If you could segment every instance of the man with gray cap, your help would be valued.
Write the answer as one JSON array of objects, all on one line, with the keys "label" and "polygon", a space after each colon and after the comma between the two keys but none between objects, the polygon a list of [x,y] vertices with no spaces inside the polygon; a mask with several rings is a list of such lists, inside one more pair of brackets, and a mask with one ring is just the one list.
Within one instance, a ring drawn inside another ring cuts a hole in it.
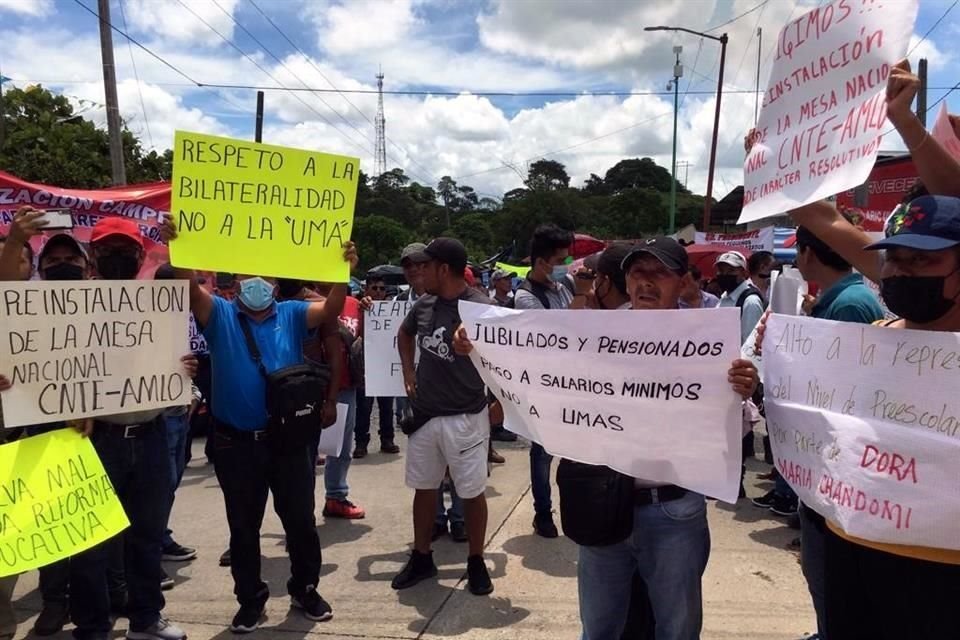
[{"label": "man with gray cap", "polygon": [[493,293],[492,298],[499,306],[504,307],[510,306],[513,299],[513,279],[518,275],[514,272],[509,272],[503,268],[498,268],[491,274],[491,283],[493,287]]},{"label": "man with gray cap", "polygon": [[409,288],[397,295],[396,300],[413,302],[425,293],[423,285],[422,267],[430,260],[429,256],[425,253],[426,245],[418,241],[407,245],[401,253],[400,263]]}]

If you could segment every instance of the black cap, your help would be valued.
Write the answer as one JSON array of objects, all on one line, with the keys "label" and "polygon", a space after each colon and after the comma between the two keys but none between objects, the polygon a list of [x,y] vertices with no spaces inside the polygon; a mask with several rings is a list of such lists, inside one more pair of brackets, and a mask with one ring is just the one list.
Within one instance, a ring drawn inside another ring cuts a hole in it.
[{"label": "black cap", "polygon": [[449,265],[452,271],[459,273],[465,270],[468,262],[466,249],[460,241],[450,238],[441,237],[433,240],[429,243],[423,251],[427,255],[432,259],[440,263]]},{"label": "black cap", "polygon": [[675,239],[665,236],[657,236],[643,240],[633,248],[623,259],[621,263],[622,270],[626,272],[637,258],[644,254],[649,254],[654,256],[669,269],[679,275],[685,275],[690,267],[686,250]]},{"label": "black cap", "polygon": [[38,260],[38,264],[42,261],[48,251],[58,246],[64,246],[70,249],[71,251],[88,261],[88,256],[83,247],[75,237],[67,233],[59,233],[49,237],[45,242],[40,250]]}]

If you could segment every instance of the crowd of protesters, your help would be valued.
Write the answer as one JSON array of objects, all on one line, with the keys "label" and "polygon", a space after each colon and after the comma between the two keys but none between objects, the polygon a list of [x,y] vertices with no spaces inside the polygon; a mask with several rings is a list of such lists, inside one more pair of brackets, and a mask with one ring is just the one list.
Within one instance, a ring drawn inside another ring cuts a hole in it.
[{"label": "crowd of protesters", "polygon": [[[40,570],[41,611],[33,625],[36,636],[53,635],[72,622],[77,640],[108,639],[117,616],[130,620],[126,637],[135,640],[182,640],[186,633],[164,617],[163,589],[173,586],[161,562],[192,562],[198,552],[176,541],[168,523],[189,453],[189,424],[198,411],[208,416],[207,450],[223,495],[230,545],[219,561],[230,568],[239,609],[228,626],[233,633],[253,633],[262,621],[269,591],[261,575],[260,533],[269,494],[283,526],[291,566],[286,588],[292,605],[314,623],[331,619],[334,609],[320,593],[322,550],[317,531],[316,483],[324,477],[323,518],[361,519],[366,511],[351,499],[348,479],[352,459],[404,454],[406,485],[412,489],[412,552],[391,586],[401,591],[438,576],[431,545],[444,534],[466,545],[467,590],[480,597],[495,590],[483,553],[488,534],[486,493],[489,464],[503,461],[490,442],[517,440],[469,357],[473,346],[460,326],[459,301],[549,312],[588,310],[682,310],[739,307],[741,342],[764,330],[772,274],[780,268],[772,254],[729,251],[715,258],[715,278],[706,280],[677,240],[664,236],[611,244],[576,267],[571,266],[572,232],[547,223],[535,229],[529,248],[529,274],[474,267],[460,241],[446,236],[407,246],[398,257],[407,286],[396,298],[413,303],[396,336],[405,397],[367,397],[363,371],[363,316],[372,304],[388,299],[387,281],[376,275],[367,276],[361,296],[350,295],[346,284],[315,283],[253,275],[218,274],[209,287],[195,272],[164,264],[154,277],[187,280],[192,318],[204,338],[204,350],[183,355],[183,366],[197,381],[191,405],[34,426],[22,434],[3,429],[5,440],[75,427],[90,438],[130,520],[131,528],[113,539]],[[553,456],[535,441],[528,456],[535,533],[548,540],[560,534],[554,515],[579,519],[577,576],[583,640],[618,640],[622,637],[685,640],[699,639],[703,622],[702,578],[710,558],[707,497],[686,488],[607,470],[593,473],[607,489],[592,492],[590,505],[570,492],[553,501]],[[893,215],[885,238],[875,242],[825,201],[789,212],[798,225],[796,269],[818,290],[804,306],[810,316],[843,322],[879,323],[894,330],[960,331],[960,166],[923,128],[909,108],[919,82],[902,63],[893,70],[887,89],[888,115],[910,149],[926,191]],[[951,604],[960,590],[960,551],[876,543],[853,536],[800,502],[788,483],[772,469],[773,489],[752,504],[797,521],[802,567],[819,627],[811,639],[960,638],[960,612]],[[94,226],[88,248],[66,233],[44,233],[42,212],[25,207],[18,212],[0,251],[0,280],[135,279],[144,265],[144,243],[137,224],[124,218],[105,218]],[[314,436],[285,442],[269,427],[268,374],[308,362],[328,378]],[[730,390],[744,403],[744,462],[759,450],[753,427],[764,414],[757,370],[749,360],[727,362]],[[587,514],[604,506],[604,491],[625,486],[632,495],[632,525],[627,535],[612,540]],[[337,422],[338,405],[347,411],[340,455],[318,455],[319,430]],[[10,601],[16,577],[0,578],[0,637],[11,637],[16,628]],[[354,269],[362,248],[346,242],[342,258]],[[575,480],[583,470],[560,460],[555,474]],[[165,241],[178,235],[169,218],[161,226]],[[371,448],[375,407],[378,445]],[[44,237],[36,256],[29,241]],[[880,299],[864,281],[879,283]]]}]

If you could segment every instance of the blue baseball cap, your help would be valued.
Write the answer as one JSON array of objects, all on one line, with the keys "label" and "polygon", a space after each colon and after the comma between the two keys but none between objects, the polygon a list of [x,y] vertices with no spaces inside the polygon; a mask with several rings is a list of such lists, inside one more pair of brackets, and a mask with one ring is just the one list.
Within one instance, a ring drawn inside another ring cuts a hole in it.
[{"label": "blue baseball cap", "polygon": [[946,249],[960,245],[960,199],[946,196],[923,196],[913,200],[908,204],[897,208],[887,221],[885,231],[887,238],[869,245],[865,249],[874,250],[901,247],[924,251],[934,251]]}]

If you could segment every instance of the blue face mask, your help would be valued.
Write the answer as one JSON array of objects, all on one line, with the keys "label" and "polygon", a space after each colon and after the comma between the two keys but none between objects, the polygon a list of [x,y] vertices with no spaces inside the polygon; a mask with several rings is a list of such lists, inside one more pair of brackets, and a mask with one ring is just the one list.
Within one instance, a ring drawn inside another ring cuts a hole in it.
[{"label": "blue face mask", "polygon": [[259,277],[245,279],[240,284],[239,300],[244,306],[253,311],[262,311],[268,308],[274,301],[274,285]]},{"label": "blue face mask", "polygon": [[554,282],[560,282],[567,276],[568,272],[568,266],[566,265],[553,266],[550,278]]}]

